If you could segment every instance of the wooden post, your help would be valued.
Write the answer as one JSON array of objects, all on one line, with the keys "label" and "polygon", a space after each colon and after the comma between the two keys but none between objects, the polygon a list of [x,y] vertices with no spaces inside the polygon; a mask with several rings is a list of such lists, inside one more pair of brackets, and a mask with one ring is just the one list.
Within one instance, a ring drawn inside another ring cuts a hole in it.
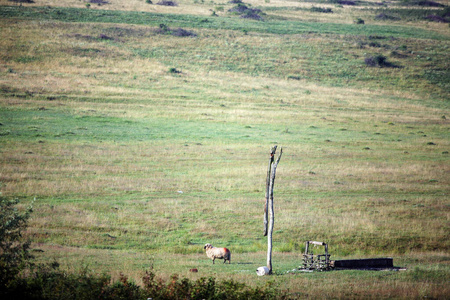
[{"label": "wooden post", "polygon": [[268,210],[270,194],[270,182],[272,165],[274,161],[274,155],[276,151],[277,147],[276,144],[271,150],[269,161],[267,174],[266,181],[265,205],[264,208],[264,236],[267,236],[268,230]]},{"label": "wooden post", "polygon": [[269,274],[272,274],[272,238],[274,223],[273,195],[274,185],[276,170],[278,164],[281,158],[282,154],[282,148],[280,149],[280,153],[275,163],[274,161],[274,157],[276,150],[277,146],[273,146],[271,153],[271,158],[269,166],[269,170],[270,176],[268,176],[268,186],[265,192],[269,195],[266,194],[266,201],[265,213],[265,217],[268,213],[269,217],[268,232],[268,244],[267,263],[267,267],[269,270]]}]

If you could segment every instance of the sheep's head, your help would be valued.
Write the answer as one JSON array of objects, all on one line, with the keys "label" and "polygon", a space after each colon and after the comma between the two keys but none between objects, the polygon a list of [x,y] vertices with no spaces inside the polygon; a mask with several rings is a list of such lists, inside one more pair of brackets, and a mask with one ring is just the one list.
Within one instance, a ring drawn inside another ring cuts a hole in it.
[{"label": "sheep's head", "polygon": [[206,245],[205,243],[204,249],[208,249],[212,248],[212,245],[208,243]]}]

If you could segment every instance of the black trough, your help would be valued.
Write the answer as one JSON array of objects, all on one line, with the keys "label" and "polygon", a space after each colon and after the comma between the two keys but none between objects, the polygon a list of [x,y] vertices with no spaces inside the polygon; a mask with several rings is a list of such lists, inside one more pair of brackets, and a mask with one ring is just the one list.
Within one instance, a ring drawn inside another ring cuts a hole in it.
[{"label": "black trough", "polygon": [[345,269],[376,269],[393,268],[393,258],[372,258],[370,259],[363,259],[341,260],[330,261],[332,262],[330,264],[332,268]]}]

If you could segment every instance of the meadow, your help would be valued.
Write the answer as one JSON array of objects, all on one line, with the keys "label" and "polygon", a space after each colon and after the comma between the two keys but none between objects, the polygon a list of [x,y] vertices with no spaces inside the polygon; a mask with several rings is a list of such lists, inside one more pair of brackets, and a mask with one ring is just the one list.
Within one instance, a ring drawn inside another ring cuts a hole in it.
[{"label": "meadow", "polygon": [[[450,271],[449,133],[450,37],[448,23],[432,21],[431,15],[448,19],[448,1],[434,1],[444,6],[424,7],[413,1],[355,1],[355,5],[343,5],[335,1],[243,1],[248,7],[260,10],[261,21],[242,17],[228,11],[237,5],[227,2],[180,0],[175,7],[140,1],[77,1],[36,0],[32,3],[0,0],[0,191],[3,197],[20,199],[20,209],[33,202],[34,210],[25,236],[32,240],[37,262],[58,261],[63,269],[73,273],[85,268],[118,278],[122,272],[140,284],[145,271],[152,267],[159,276],[168,279],[173,273],[191,279],[212,276],[220,280],[230,278],[254,286],[272,284],[298,298],[448,298]],[[332,259],[390,257],[405,271],[368,271],[354,270],[305,273],[291,272],[300,265],[305,241],[316,240],[328,243]],[[255,269],[266,264],[267,239],[263,236],[263,212],[267,163],[272,145],[284,148],[274,188],[275,220],[273,265],[275,275],[257,278]],[[231,265],[212,264],[202,250],[205,243],[227,247],[232,251]]]}]

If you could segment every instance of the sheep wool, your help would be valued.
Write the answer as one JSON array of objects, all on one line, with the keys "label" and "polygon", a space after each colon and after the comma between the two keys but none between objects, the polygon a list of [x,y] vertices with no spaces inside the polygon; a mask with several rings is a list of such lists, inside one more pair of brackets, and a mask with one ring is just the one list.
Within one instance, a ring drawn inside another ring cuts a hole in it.
[{"label": "sheep wool", "polygon": [[217,258],[220,259],[224,259],[224,262],[225,264],[228,259],[229,263],[231,263],[231,254],[229,249],[225,248],[217,248],[212,246],[211,244],[207,243],[206,245],[205,243],[204,249],[206,250],[206,254],[208,258],[212,259],[214,265],[216,257]]}]

